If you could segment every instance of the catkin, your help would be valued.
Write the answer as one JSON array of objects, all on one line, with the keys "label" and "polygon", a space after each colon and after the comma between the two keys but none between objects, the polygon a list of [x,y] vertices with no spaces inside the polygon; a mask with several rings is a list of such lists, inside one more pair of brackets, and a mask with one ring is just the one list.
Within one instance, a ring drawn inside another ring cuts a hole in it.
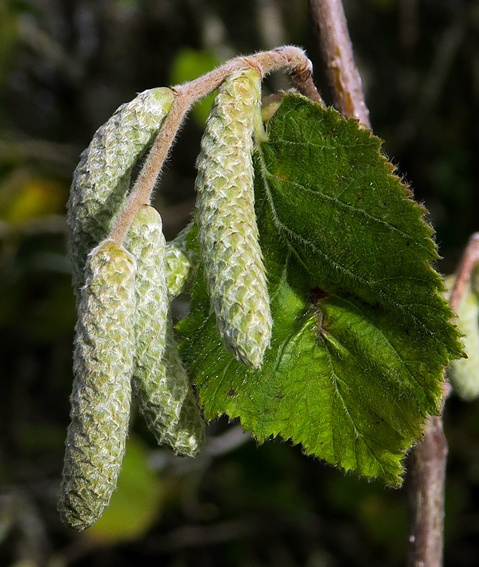
[{"label": "catkin", "polygon": [[144,379],[148,378],[154,370],[158,361],[162,359],[165,351],[167,322],[169,307],[165,265],[165,240],[162,229],[162,221],[158,212],[152,206],[144,206],[137,213],[130,227],[124,243],[125,247],[135,257],[137,264],[137,269],[135,281],[136,305],[135,325],[136,347],[134,381],[140,376]]},{"label": "catkin", "polygon": [[[135,318],[136,351],[132,383],[134,395],[149,427],[159,444],[169,444],[177,454],[192,456],[197,453],[204,439],[204,424],[195,399],[193,405],[191,398],[192,392],[188,377],[179,357],[176,343],[174,339],[169,307],[168,291],[165,262],[166,250],[161,218],[157,211],[151,207],[143,207],[136,215],[125,240],[125,246],[137,260],[136,285],[137,308]],[[183,416],[185,404],[189,407],[188,420]]]},{"label": "catkin", "polygon": [[[463,340],[464,348],[467,358],[463,358],[451,361],[447,374],[455,393],[464,400],[469,401],[476,399],[479,395],[479,298],[475,290],[478,271],[477,268],[471,279],[471,285],[466,290],[457,310],[457,319],[456,323],[458,328],[463,334]],[[447,283],[451,290],[453,286],[453,278],[448,278]]]},{"label": "catkin", "polygon": [[[173,326],[170,321],[167,330],[167,337],[164,361],[166,381],[162,385],[162,395],[171,408],[177,410],[170,414],[173,418],[165,424],[164,417],[159,414],[155,423],[155,429],[161,436],[157,436],[158,442],[170,445],[179,456],[195,456],[201,448],[205,439],[205,424],[200,412],[196,398],[192,390],[186,370],[181,360],[176,340],[174,336]],[[176,400],[182,400],[179,405]]]},{"label": "catkin", "polygon": [[75,171],[68,206],[68,222],[70,229],[70,239],[69,243],[73,274],[73,286],[78,300],[84,280],[84,265],[88,252],[109,235],[117,214],[121,211],[129,189],[131,169],[154,139],[172,105],[174,98],[173,92],[167,88],[156,88],[143,92],[130,102],[121,106],[106,123],[97,130],[88,148],[81,154],[80,161]]},{"label": "catkin", "polygon": [[130,254],[112,241],[106,240],[92,251],[87,260],[85,285],[82,289],[79,303],[74,356],[74,380],[71,401],[71,422],[68,428],[63,476],[59,500],[60,515],[65,524],[80,531],[96,522],[107,505],[116,486],[122,463],[128,431],[131,397],[131,376],[133,368],[135,295],[134,282],[136,263]]},{"label": "catkin", "polygon": [[192,223],[189,223],[177,236],[174,240],[166,243],[166,255],[165,259],[169,299],[173,299],[182,293],[188,290],[195,274],[198,261],[197,253],[187,248],[187,239],[192,227]]},{"label": "catkin", "polygon": [[223,344],[241,362],[256,368],[261,366],[264,354],[270,343],[272,325],[265,271],[260,247],[254,207],[253,166],[252,162],[254,121],[258,119],[260,96],[260,78],[253,69],[244,69],[231,74],[219,88],[201,143],[201,151],[197,161],[198,173],[196,182],[197,198],[196,217],[201,258],[203,262],[210,296]]}]

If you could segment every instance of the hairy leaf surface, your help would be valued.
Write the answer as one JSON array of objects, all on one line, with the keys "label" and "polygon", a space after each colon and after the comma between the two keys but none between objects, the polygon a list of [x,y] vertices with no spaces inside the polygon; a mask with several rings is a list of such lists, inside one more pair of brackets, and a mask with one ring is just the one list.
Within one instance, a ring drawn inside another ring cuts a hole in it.
[{"label": "hairy leaf surface", "polygon": [[423,221],[425,210],[412,200],[410,191],[393,172],[393,166],[380,154],[380,141],[353,121],[297,95],[288,95],[268,123],[268,140],[257,145],[255,169],[256,212],[269,287],[274,324],[271,346],[259,371],[246,368],[223,349],[200,269],[193,293],[190,316],[178,326],[183,338],[183,353],[196,384],[208,420],[225,413],[231,418],[239,417],[245,429],[251,429],[259,442],[278,436],[302,444],[304,451],[350,471],[369,477],[380,477],[390,485],[399,486],[402,481],[402,460],[408,448],[420,438],[425,417],[438,412],[444,366],[462,353],[456,330],[449,322],[452,313],[441,295],[443,280],[430,264],[438,258],[431,227]]}]

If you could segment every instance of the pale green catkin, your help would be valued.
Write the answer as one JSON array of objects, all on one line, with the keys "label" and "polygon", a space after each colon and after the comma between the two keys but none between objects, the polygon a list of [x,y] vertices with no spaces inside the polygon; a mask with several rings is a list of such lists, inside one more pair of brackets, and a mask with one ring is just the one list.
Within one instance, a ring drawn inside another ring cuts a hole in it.
[{"label": "pale green catkin", "polygon": [[135,257],[137,264],[137,269],[135,281],[136,303],[135,329],[136,341],[136,346],[134,382],[140,374],[142,380],[148,378],[158,361],[162,359],[165,351],[167,322],[169,307],[165,263],[165,240],[162,229],[162,220],[156,209],[150,206],[144,206],[137,213],[131,225],[124,242],[125,248]]},{"label": "pale green catkin", "polygon": [[264,264],[260,247],[254,207],[253,166],[252,162],[254,121],[258,118],[260,99],[260,77],[253,69],[244,69],[231,74],[220,87],[209,117],[201,145],[201,152],[197,160],[198,173],[196,182],[197,202],[195,219],[198,225],[198,239],[212,306],[215,312],[219,331],[224,345],[241,362],[256,368],[261,366],[264,354],[270,343],[272,324]]},{"label": "pale green catkin", "polygon": [[[476,284],[477,275],[473,274],[471,280],[472,288],[468,287],[457,310],[457,317],[456,324],[458,328],[463,334],[463,339],[464,348],[467,358],[458,359],[451,362],[448,368],[447,374],[455,393],[461,398],[466,401],[471,401],[479,397],[479,297],[474,291]],[[446,281],[450,290],[453,286],[454,278],[448,278]]]},{"label": "pale green catkin", "polygon": [[182,230],[174,240],[166,243],[166,269],[168,288],[168,292],[170,300],[189,290],[197,268],[198,262],[197,254],[193,251],[188,249],[187,244],[187,239],[193,223],[190,223]]},{"label": "pale green catkin", "polygon": [[73,285],[78,299],[84,280],[84,266],[88,252],[109,235],[116,216],[122,210],[129,188],[131,171],[134,165],[154,139],[171,107],[174,99],[174,93],[169,88],[156,88],[143,92],[130,102],[121,106],[106,123],[97,130],[88,148],[81,154],[80,161],[75,171],[68,206],[68,222],[70,229],[70,254],[73,272]]},{"label": "pale green catkin", "polygon": [[185,404],[190,407],[192,392],[188,377],[179,357],[174,337],[170,315],[165,261],[166,247],[162,229],[161,217],[153,207],[143,207],[137,214],[130,228],[125,241],[125,247],[136,257],[137,267],[135,286],[137,302],[135,320],[136,352],[132,382],[134,395],[149,427],[159,444],[169,444],[177,454],[192,456],[198,452],[204,439],[204,424],[196,400],[188,415],[188,420],[183,417]]},{"label": "pale green catkin", "polygon": [[71,401],[71,420],[67,434],[65,459],[58,507],[63,523],[80,531],[94,524],[99,518],[115,490],[123,459],[128,431],[131,399],[131,376],[133,368],[135,296],[134,283],[136,264],[132,256],[112,241],[106,240],[92,251],[87,260],[85,282],[78,305],[78,317],[74,358],[74,380]]},{"label": "pale green catkin", "polygon": [[[165,420],[159,414],[155,425],[155,430],[161,433],[162,442],[171,446],[177,455],[184,456],[195,456],[201,448],[205,439],[205,424],[202,417],[185,368],[181,360],[170,317],[170,323],[167,330],[167,340],[164,359],[166,382],[162,385],[166,401],[170,400],[171,407],[177,409],[172,420],[167,425],[165,429],[162,425]],[[177,399],[181,399],[181,405],[176,405]],[[157,437],[159,443],[161,438]]]}]

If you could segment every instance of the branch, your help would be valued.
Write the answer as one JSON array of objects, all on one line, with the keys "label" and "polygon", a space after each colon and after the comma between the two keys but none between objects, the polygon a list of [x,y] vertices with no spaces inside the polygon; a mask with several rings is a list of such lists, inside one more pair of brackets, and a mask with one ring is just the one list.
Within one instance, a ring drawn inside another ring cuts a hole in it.
[{"label": "branch", "polygon": [[[412,452],[410,463],[409,511],[411,516],[408,561],[409,567],[438,567],[442,566],[445,476],[447,453],[447,443],[443,430],[441,416],[431,416],[425,424],[423,441]],[[336,108],[346,116],[358,118],[363,125],[370,127],[369,113],[365,103],[360,77],[354,62],[353,53],[341,0],[309,0],[312,18],[319,33],[321,51],[327,68]],[[459,275],[451,299],[451,305],[454,309],[464,283],[469,281],[471,265],[468,255],[463,276]],[[474,249],[479,248],[479,236],[474,242]],[[445,392],[444,399],[448,396]]]},{"label": "branch", "polygon": [[316,30],[319,35],[319,42],[329,81],[333,94],[333,104],[344,116],[357,118],[361,124],[370,128],[369,112],[365,102],[360,75],[354,61],[352,46],[347,27],[346,20],[341,0],[309,0],[310,11]]},{"label": "branch", "polygon": [[175,93],[175,100],[140,172],[130,195],[109,237],[118,244],[122,243],[130,225],[141,206],[149,204],[152,192],[158,176],[179,129],[186,115],[192,104],[216,89],[232,72],[247,67],[253,67],[262,78],[267,74],[273,71],[284,69],[290,74],[292,82],[301,93],[322,104],[322,100],[312,80],[312,65],[302,49],[291,46],[285,46],[270,51],[262,52],[249,56],[232,59],[220,67],[193,81],[171,88]]},{"label": "branch", "polygon": [[479,261],[479,233],[474,233],[469,240],[458,268],[456,272],[456,277],[455,282],[450,294],[449,303],[453,311],[457,312],[461,301],[469,285],[472,272],[478,263]]},{"label": "branch", "polygon": [[435,416],[428,419],[425,426],[423,440],[413,451],[410,458],[410,470],[409,474],[410,482],[408,493],[408,503],[410,519],[409,527],[410,531],[408,557],[408,567],[442,567],[443,550],[444,510],[444,495],[446,463],[448,450],[447,443],[443,430],[441,416]]},{"label": "branch", "polygon": [[[411,463],[409,495],[410,527],[408,567],[441,567],[443,562],[444,500],[445,484],[445,476],[447,456],[447,443],[443,430],[441,417],[429,417],[426,424],[423,441],[416,447],[411,456]],[[451,291],[449,302],[452,310],[456,312],[469,285],[471,275],[479,260],[479,232],[471,236],[456,273],[455,283]],[[444,393],[443,403],[449,394],[450,386]]]}]

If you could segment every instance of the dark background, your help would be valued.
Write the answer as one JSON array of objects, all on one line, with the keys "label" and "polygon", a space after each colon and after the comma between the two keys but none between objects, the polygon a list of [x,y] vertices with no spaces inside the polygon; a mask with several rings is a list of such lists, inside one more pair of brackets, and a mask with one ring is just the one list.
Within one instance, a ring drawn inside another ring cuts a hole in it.
[{"label": "dark background", "polygon": [[[196,77],[226,58],[288,43],[305,47],[315,66],[315,79],[328,101],[315,34],[305,1],[277,0],[30,0],[0,0],[0,566],[120,566],[132,565],[278,567],[404,566],[406,543],[406,489],[395,491],[341,473],[301,454],[300,448],[274,440],[260,447],[223,419],[209,427],[210,441],[202,457],[183,461],[156,447],[139,419],[133,419],[124,477],[102,524],[80,536],[61,526],[56,509],[71,386],[71,349],[75,316],[66,248],[65,206],[73,169],[96,129],[122,104],[144,89],[172,84]],[[440,271],[451,273],[470,234],[478,229],[479,2],[454,0],[347,0],[346,10],[358,65],[362,75],[374,132],[385,140],[384,150],[430,212],[441,254]],[[479,556],[479,404],[449,399],[444,422],[450,446],[446,517],[446,566],[476,566]],[[195,158],[198,152],[205,110],[200,106],[184,127],[161,182],[155,201],[164,219],[166,236],[170,239],[188,222],[194,201]],[[266,91],[288,86],[286,79],[275,75],[265,83]]]}]

